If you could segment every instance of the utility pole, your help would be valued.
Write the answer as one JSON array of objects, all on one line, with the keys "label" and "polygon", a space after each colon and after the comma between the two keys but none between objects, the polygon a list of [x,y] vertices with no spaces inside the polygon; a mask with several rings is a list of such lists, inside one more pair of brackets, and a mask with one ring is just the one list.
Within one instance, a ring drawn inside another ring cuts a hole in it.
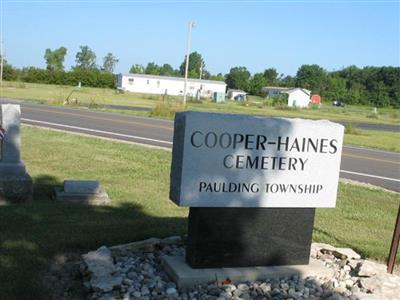
[{"label": "utility pole", "polygon": [[195,23],[194,21],[190,21],[188,25],[188,29],[187,48],[186,60],[185,69],[185,73],[184,88],[184,92],[183,103],[186,104],[187,90],[188,69],[189,65],[189,61],[191,42],[191,35],[192,29],[195,25]]},{"label": "utility pole", "polygon": [[204,66],[204,64],[202,61],[200,67],[200,73],[199,71],[200,75],[199,78],[201,80],[202,79],[202,75]]},{"label": "utility pole", "polygon": [[4,60],[3,55],[4,57],[3,52],[3,44],[2,35],[0,38],[0,86],[2,86],[3,76],[3,64]]}]

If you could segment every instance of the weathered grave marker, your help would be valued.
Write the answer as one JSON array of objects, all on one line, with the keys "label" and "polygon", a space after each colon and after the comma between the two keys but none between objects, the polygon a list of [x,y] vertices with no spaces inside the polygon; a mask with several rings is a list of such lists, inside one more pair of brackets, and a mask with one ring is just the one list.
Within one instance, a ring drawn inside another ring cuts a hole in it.
[{"label": "weathered grave marker", "polygon": [[62,187],[54,187],[54,199],[57,201],[62,201],[70,203],[77,203],[95,205],[106,205],[110,203],[109,197],[107,193],[101,189],[99,181],[95,180],[65,180]]},{"label": "weathered grave marker", "polygon": [[344,129],[342,125],[326,121],[317,121],[294,119],[254,117],[248,116],[191,112],[185,112],[176,114],[175,122],[170,197],[177,205],[190,207],[187,253],[186,260],[190,266],[195,268],[216,267],[231,267],[308,264],[314,218],[316,207],[335,207]]},{"label": "weathered grave marker", "polygon": [[65,180],[64,183],[64,191],[68,193],[82,193],[95,194],[100,192],[100,185],[99,181],[95,180]]},{"label": "weathered grave marker", "polygon": [[33,190],[32,183],[32,179],[26,171],[25,165],[20,157],[20,117],[21,113],[19,105],[7,104],[3,104],[1,107],[1,126],[2,130],[1,139],[0,177],[0,202],[23,202],[32,200]]}]

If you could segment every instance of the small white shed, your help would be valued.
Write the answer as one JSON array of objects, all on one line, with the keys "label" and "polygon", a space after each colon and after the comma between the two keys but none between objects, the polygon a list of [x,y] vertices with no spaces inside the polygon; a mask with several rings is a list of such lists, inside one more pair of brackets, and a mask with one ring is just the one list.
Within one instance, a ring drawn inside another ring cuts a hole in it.
[{"label": "small white shed", "polygon": [[281,92],[287,94],[288,94],[288,106],[291,107],[299,107],[301,108],[306,107],[310,104],[311,91],[301,88],[295,88]]},{"label": "small white shed", "polygon": [[245,91],[237,89],[228,89],[227,94],[227,98],[231,100],[235,100],[235,98],[247,99],[246,98],[247,93]]}]

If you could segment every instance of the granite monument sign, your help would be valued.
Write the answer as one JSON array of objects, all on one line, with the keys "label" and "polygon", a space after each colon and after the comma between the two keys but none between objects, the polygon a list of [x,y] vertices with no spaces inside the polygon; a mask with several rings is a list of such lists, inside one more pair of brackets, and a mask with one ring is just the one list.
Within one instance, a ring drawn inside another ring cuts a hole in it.
[{"label": "granite monument sign", "polygon": [[303,264],[308,263],[314,217],[316,207],[335,207],[344,129],[342,125],[326,121],[319,121],[194,112],[183,112],[176,115],[175,122],[170,197],[177,205],[190,207],[189,220],[189,234],[186,261],[193,267],[226,267],[264,265]]},{"label": "granite monument sign", "polygon": [[174,145],[174,161],[172,168],[171,199],[181,206],[198,207],[334,207],[335,204],[340,165],[343,130],[343,126],[329,121],[316,121],[296,119],[270,118],[215,114],[194,113],[190,112],[177,116]]}]

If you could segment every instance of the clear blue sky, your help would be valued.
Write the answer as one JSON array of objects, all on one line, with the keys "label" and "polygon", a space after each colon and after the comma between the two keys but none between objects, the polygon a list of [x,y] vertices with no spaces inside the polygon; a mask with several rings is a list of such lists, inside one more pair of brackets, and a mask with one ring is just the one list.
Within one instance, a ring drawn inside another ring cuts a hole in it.
[{"label": "clear blue sky", "polygon": [[75,55],[81,45],[88,45],[97,54],[97,63],[101,64],[106,52],[111,52],[119,58],[116,72],[128,72],[131,65],[136,63],[145,65],[152,61],[158,64],[169,63],[176,69],[184,59],[186,48],[187,24],[190,19],[196,21],[197,25],[193,30],[192,50],[201,53],[206,63],[206,69],[213,73],[227,73],[233,66],[246,66],[252,73],[261,72],[266,68],[273,67],[281,73],[294,75],[300,65],[317,63],[328,70],[339,69],[347,65],[399,66],[400,60],[399,55],[400,27],[399,18],[399,1],[323,1],[256,1],[213,1],[209,0],[185,1],[134,1],[123,0],[95,1],[75,0],[63,1],[51,0],[35,1],[3,0],[2,16],[5,56],[8,62],[18,67],[27,66],[45,67],[43,56],[45,49],[65,46],[68,50],[65,66],[69,69],[75,62]]}]

